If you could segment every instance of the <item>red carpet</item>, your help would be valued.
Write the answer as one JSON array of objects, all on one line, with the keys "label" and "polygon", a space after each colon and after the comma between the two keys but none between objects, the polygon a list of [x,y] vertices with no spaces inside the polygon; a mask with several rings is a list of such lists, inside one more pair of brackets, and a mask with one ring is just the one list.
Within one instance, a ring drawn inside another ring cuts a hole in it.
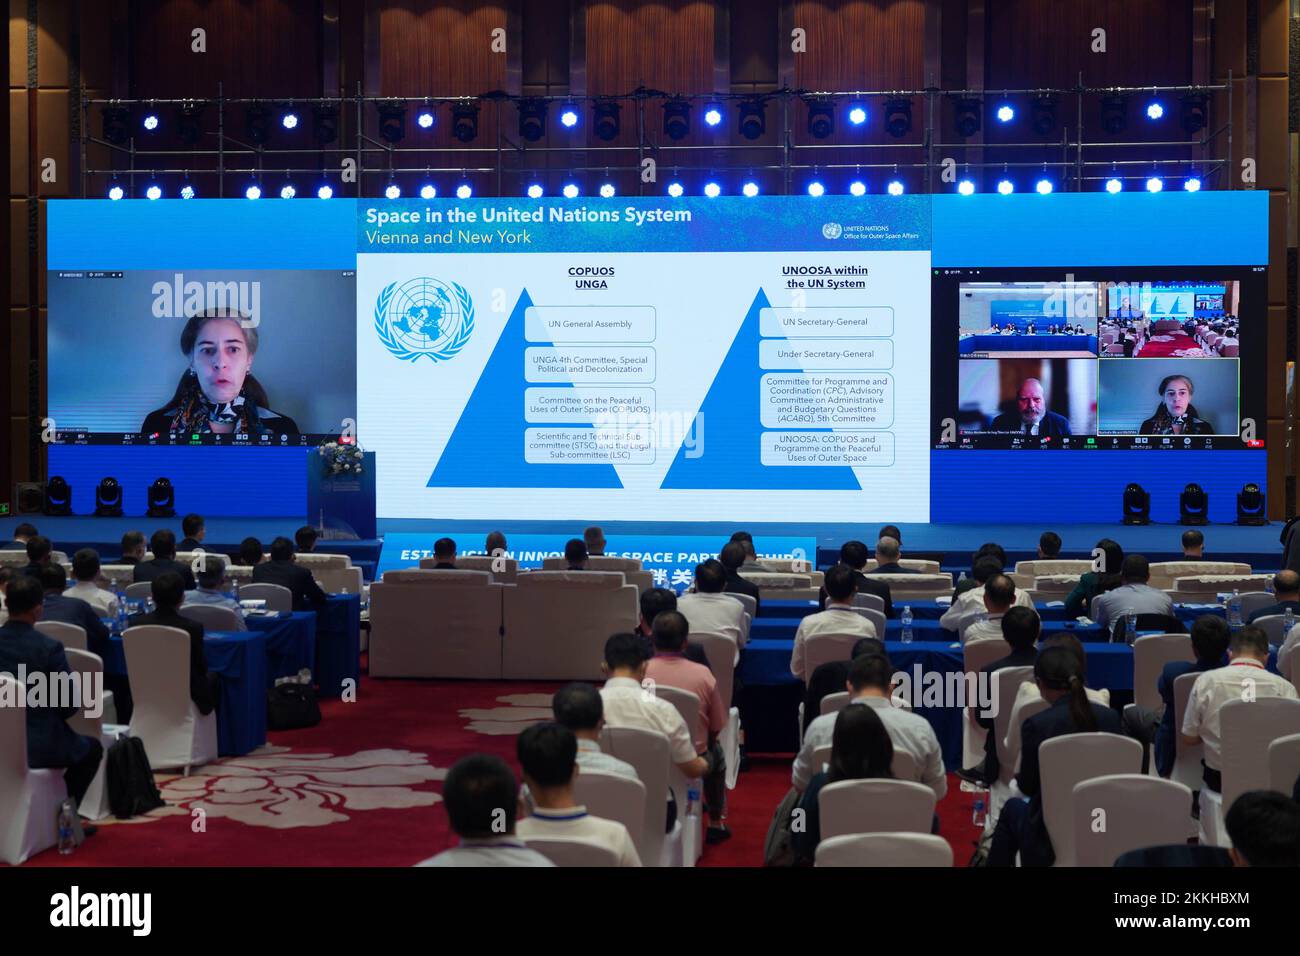
[{"label": "red carpet", "polygon": [[1207,354],[1192,338],[1181,330],[1154,332],[1138,354],[1143,358],[1162,357],[1200,357]]},{"label": "red carpet", "polygon": [[[453,842],[438,796],[445,771],[462,755],[476,751],[498,753],[517,769],[513,746],[518,729],[549,714],[548,698],[559,684],[438,681],[374,681],[363,677],[356,703],[323,702],[323,722],[315,728],[271,734],[268,748],[251,755],[223,760],[185,779],[158,775],[168,806],[131,822],[108,821],[73,855],[63,858],[51,849],[30,860],[27,866],[408,866],[445,848]],[[701,866],[761,866],[763,841],[774,809],[789,786],[790,758],[754,757],[728,798],[732,840],[705,848]],[[942,831],[952,844],[959,866],[969,858],[976,830],[970,824],[972,795],[960,792],[957,777],[949,775],[950,793],[939,806]]]}]

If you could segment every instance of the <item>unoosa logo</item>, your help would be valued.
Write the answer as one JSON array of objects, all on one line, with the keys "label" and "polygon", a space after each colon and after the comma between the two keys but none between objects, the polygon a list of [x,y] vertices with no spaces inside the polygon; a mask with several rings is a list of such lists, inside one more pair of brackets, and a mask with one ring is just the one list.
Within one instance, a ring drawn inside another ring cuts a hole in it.
[{"label": "unoosa logo", "polygon": [[836,222],[826,222],[822,228],[822,233],[825,239],[834,240],[840,238],[842,231],[842,226]]}]

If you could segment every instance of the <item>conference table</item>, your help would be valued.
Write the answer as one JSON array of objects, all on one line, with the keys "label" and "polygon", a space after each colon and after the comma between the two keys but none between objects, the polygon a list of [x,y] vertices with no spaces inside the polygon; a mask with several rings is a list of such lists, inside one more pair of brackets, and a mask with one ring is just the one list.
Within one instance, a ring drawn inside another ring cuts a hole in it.
[{"label": "conference table", "polygon": [[965,355],[977,353],[1015,351],[1034,352],[1081,352],[1096,356],[1098,348],[1098,339],[1097,335],[1057,334],[1042,332],[1034,335],[1022,334],[978,334],[962,336],[959,340],[959,355]]}]

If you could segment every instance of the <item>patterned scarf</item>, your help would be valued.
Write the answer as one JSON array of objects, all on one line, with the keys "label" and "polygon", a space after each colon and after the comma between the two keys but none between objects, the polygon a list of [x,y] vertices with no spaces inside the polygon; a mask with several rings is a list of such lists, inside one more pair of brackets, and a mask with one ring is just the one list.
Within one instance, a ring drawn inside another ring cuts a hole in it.
[{"label": "patterned scarf", "polygon": [[235,424],[235,434],[251,434],[257,430],[254,406],[246,400],[243,390],[233,400],[223,403],[215,403],[208,400],[199,387],[197,377],[187,372],[184,393],[172,416],[170,430],[179,433],[209,433],[213,424]]}]

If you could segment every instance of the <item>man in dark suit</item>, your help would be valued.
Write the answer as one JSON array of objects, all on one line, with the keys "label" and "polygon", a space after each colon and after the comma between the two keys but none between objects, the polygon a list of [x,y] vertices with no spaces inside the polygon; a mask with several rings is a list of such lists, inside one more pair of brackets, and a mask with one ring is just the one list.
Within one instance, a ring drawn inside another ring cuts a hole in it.
[{"label": "man in dark suit", "polygon": [[[69,797],[79,804],[94,777],[104,750],[99,740],[78,734],[67,725],[66,720],[80,709],[76,706],[34,706],[28,701],[25,710],[27,730],[27,761],[31,768],[63,768]],[[23,666],[28,676],[38,673],[47,675],[47,680],[58,674],[71,673],[63,645],[35,630],[34,625],[41,618],[44,596],[41,583],[30,576],[18,575],[9,582],[6,589],[6,603],[9,615],[7,623],[0,628],[0,671],[16,675]],[[72,700],[53,703],[76,704]]]},{"label": "man in dark suit", "polygon": [[991,431],[1019,432],[1025,435],[1059,437],[1071,435],[1069,423],[1065,417],[1047,410],[1042,384],[1036,379],[1031,378],[1023,381],[1017,393],[1017,411],[1005,413],[996,417],[991,424]]},{"label": "man in dark suit", "polygon": [[128,620],[128,626],[157,625],[176,628],[186,631],[190,639],[190,697],[200,713],[205,715],[212,712],[219,696],[219,676],[208,672],[204,648],[204,625],[178,613],[184,597],[185,585],[179,574],[167,571],[153,578],[151,590],[156,608],[154,612],[132,615]]},{"label": "man in dark suit", "polygon": [[820,714],[821,701],[826,697],[845,690],[853,660],[865,654],[877,654],[888,659],[884,643],[878,638],[861,638],[853,645],[850,661],[830,661],[819,665],[813,672],[808,682],[804,700],[803,725],[805,732],[808,727]]},{"label": "man in dark suit", "polygon": [[37,529],[29,523],[23,522],[14,529],[14,540],[6,544],[0,546],[0,550],[13,551],[25,551],[28,541],[38,534]]},{"label": "man in dark suit", "polygon": [[197,550],[203,547],[201,543],[206,535],[204,516],[192,513],[186,515],[182,520],[182,530],[184,537],[177,547],[178,551],[190,551]]},{"label": "man in dark suit", "polygon": [[133,582],[151,582],[161,575],[170,572],[178,574],[182,579],[185,589],[192,590],[197,586],[190,566],[175,560],[176,546],[174,533],[166,529],[155,531],[150,540],[150,549],[153,554],[153,559],[136,563],[133,575]]},{"label": "man in dark suit", "polygon": [[253,583],[267,583],[280,585],[289,589],[293,597],[293,607],[295,611],[312,609],[322,607],[328,598],[307,568],[294,563],[294,545],[288,538],[281,536],[273,541],[270,550],[270,561],[255,565],[252,574]]},{"label": "man in dark suit", "polygon": [[141,531],[129,531],[123,534],[121,541],[121,556],[117,563],[134,566],[143,560],[145,552],[145,537]]},{"label": "man in dark suit", "polygon": [[877,566],[865,574],[903,574],[918,573],[915,569],[904,567],[899,564],[901,550],[898,540],[891,537],[883,537],[876,543],[875,558]]},{"label": "man in dark suit", "polygon": [[756,584],[745,579],[739,573],[739,569],[746,561],[748,552],[743,542],[733,539],[720,551],[719,560],[723,564],[726,574],[726,582],[723,593],[738,593],[752,596],[756,603],[756,616],[761,603],[759,588]]},{"label": "man in dark suit", "polygon": [[51,563],[44,566],[39,579],[44,592],[42,619],[80,626],[86,633],[88,650],[102,657],[106,655],[111,634],[94,608],[84,599],[63,594],[67,586],[67,574],[61,565]]},{"label": "man in dark suit", "polygon": [[[884,604],[884,614],[888,619],[895,616],[891,598],[890,588],[887,583],[869,578],[863,573],[868,557],[868,549],[862,541],[852,540],[843,544],[840,551],[840,562],[853,569],[857,592],[876,595],[881,598]],[[828,596],[824,585],[819,592],[819,605],[824,610]]]},{"label": "man in dark suit", "polygon": [[455,541],[447,536],[436,540],[434,544],[435,569],[456,569],[455,561],[457,556],[457,546]]},{"label": "man in dark suit", "polygon": [[319,537],[319,533],[316,528],[309,525],[304,525],[295,531],[294,537],[297,553],[310,553],[314,552],[315,545]]},{"label": "man in dark suit", "polygon": [[25,548],[29,563],[19,569],[19,573],[40,579],[43,568],[50,563],[53,549],[50,539],[41,535],[35,535],[28,540]]},{"label": "man in dark suit", "polygon": [[1181,542],[1183,553],[1179,561],[1205,561],[1204,550],[1204,534],[1198,530],[1190,529],[1181,535]]},{"label": "man in dark suit", "polygon": [[1253,623],[1260,617],[1275,615],[1284,615],[1289,608],[1300,622],[1300,574],[1292,570],[1284,570],[1275,574],[1272,583],[1276,603],[1259,609],[1250,614],[1247,623]]}]

